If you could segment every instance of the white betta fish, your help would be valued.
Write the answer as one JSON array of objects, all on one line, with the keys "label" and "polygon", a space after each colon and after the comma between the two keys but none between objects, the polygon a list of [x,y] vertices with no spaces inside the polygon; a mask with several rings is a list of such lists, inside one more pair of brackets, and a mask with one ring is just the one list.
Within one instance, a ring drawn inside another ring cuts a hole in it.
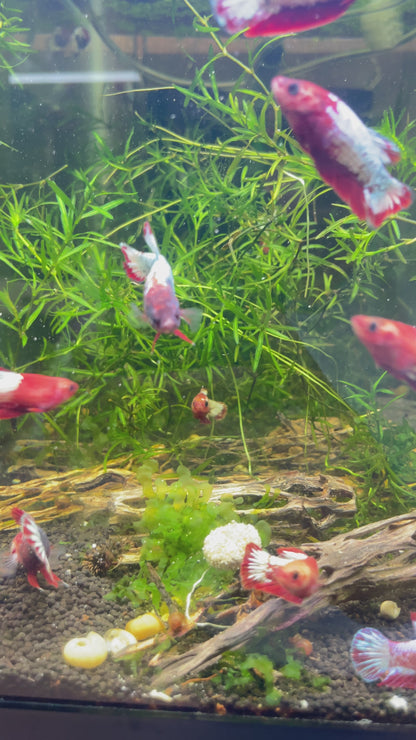
[{"label": "white betta fish", "polygon": [[143,229],[144,239],[151,252],[140,252],[124,243],[120,244],[125,260],[123,267],[128,277],[134,282],[140,283],[144,281],[144,313],[133,307],[136,319],[151,325],[157,332],[152,345],[152,353],[160,335],[172,333],[189,343],[194,344],[191,339],[178,330],[182,318],[190,325],[191,329],[196,331],[201,319],[202,312],[195,308],[181,309],[175,293],[172,270],[167,260],[160,252],[154,235],[149,222],[145,222]]}]

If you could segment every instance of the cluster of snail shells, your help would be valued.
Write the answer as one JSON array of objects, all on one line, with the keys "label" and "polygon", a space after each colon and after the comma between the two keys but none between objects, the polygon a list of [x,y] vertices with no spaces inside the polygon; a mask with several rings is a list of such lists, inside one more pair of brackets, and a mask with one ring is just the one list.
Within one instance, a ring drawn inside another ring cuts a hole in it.
[{"label": "cluster of snail shells", "polygon": [[149,613],[141,615],[127,622],[126,629],[109,629],[103,637],[94,631],[90,631],[87,635],[73,638],[66,643],[63,649],[63,657],[66,663],[74,667],[85,669],[92,669],[102,664],[109,654],[115,657],[126,648],[148,638],[152,637],[165,629],[164,623],[155,615]]}]

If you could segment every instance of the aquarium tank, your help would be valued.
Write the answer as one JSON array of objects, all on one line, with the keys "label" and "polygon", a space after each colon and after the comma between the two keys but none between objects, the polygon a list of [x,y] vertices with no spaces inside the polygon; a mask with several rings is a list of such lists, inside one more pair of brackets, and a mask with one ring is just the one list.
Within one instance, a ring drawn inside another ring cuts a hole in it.
[{"label": "aquarium tank", "polygon": [[3,707],[15,708],[20,722],[28,706],[46,707],[50,715],[68,706],[166,719],[174,732],[184,717],[205,717],[236,732],[302,728],[309,738],[319,724],[322,738],[333,723],[367,735],[377,726],[396,735],[416,726],[416,170],[416,5],[411,0],[18,0],[0,3],[0,243],[0,614],[0,692]]}]

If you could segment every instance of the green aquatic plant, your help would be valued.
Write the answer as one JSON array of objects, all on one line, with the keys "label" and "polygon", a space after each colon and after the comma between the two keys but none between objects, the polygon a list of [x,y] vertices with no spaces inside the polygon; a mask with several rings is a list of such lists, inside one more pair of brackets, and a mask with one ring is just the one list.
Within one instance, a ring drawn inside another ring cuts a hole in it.
[{"label": "green aquatic plant", "polygon": [[[238,519],[232,499],[224,499],[217,503],[211,502],[212,486],[205,480],[194,479],[185,467],[180,466],[177,472],[179,479],[170,483],[161,476],[153,477],[159,467],[155,461],[149,461],[137,470],[137,477],[143,488],[146,504],[143,514],[132,526],[142,541],[139,564],[140,570],[138,575],[122,579],[112,591],[110,598],[128,598],[136,607],[150,602],[159,611],[164,600],[164,591],[181,608],[185,607],[187,597],[196,581],[207,571],[198,593],[207,595],[230,583],[235,574],[229,570],[222,573],[213,568],[209,568],[202,555],[202,548],[205,537],[215,527]],[[159,583],[163,583],[163,592],[159,587]],[[154,571],[158,575],[155,581]]]},{"label": "green aquatic plant", "polygon": [[327,677],[313,674],[305,666],[303,662],[295,658],[291,649],[286,649],[279,640],[278,646],[273,648],[273,656],[268,650],[266,654],[259,652],[247,652],[243,650],[228,651],[223,654],[210,681],[216,687],[220,687],[228,695],[236,694],[243,697],[249,695],[257,700],[262,701],[269,707],[278,706],[282,697],[286,693],[291,691],[300,684],[304,687],[309,686],[319,691],[325,689],[329,682]]},{"label": "green aquatic plant", "polygon": [[345,459],[345,467],[338,463],[337,470],[344,470],[355,479],[358,489],[356,522],[361,525],[384,516],[392,516],[403,512],[414,506],[416,499],[414,489],[416,474],[416,431],[405,418],[400,422],[388,420],[388,409],[399,400],[396,394],[381,387],[387,373],[383,373],[376,382],[372,384],[369,390],[350,384],[345,384],[349,389],[348,399],[356,411],[363,411],[354,417],[352,434],[348,436],[338,459]]},{"label": "green aquatic plant", "polygon": [[228,651],[223,654],[217,666],[217,672],[213,675],[211,682],[215,687],[219,687],[228,695],[236,694],[243,696],[249,695],[258,699],[263,699],[267,706],[278,706],[282,695],[281,691],[277,689],[275,685],[274,664],[267,656],[259,653],[248,653],[240,651]]},{"label": "green aquatic plant", "polygon": [[22,63],[27,56],[33,52],[30,44],[19,38],[19,34],[23,33],[28,30],[22,26],[21,11],[15,9],[9,8],[2,2],[0,5],[0,68],[8,72],[12,72],[15,66]]}]

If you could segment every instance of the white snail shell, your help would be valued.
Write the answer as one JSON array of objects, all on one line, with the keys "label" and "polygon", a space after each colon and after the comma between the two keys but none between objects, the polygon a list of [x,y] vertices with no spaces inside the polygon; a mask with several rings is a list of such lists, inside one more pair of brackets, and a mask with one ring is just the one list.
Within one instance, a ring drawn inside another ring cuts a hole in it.
[{"label": "white snail shell", "polygon": [[104,662],[107,656],[107,648],[106,641],[98,633],[91,631],[86,636],[73,638],[67,642],[63,649],[63,656],[66,663],[72,666],[87,669],[95,668]]},{"label": "white snail shell", "polygon": [[114,628],[107,631],[104,636],[106,643],[108,652],[112,655],[116,657],[119,652],[131,645],[137,644],[137,640],[133,634],[123,629]]}]

